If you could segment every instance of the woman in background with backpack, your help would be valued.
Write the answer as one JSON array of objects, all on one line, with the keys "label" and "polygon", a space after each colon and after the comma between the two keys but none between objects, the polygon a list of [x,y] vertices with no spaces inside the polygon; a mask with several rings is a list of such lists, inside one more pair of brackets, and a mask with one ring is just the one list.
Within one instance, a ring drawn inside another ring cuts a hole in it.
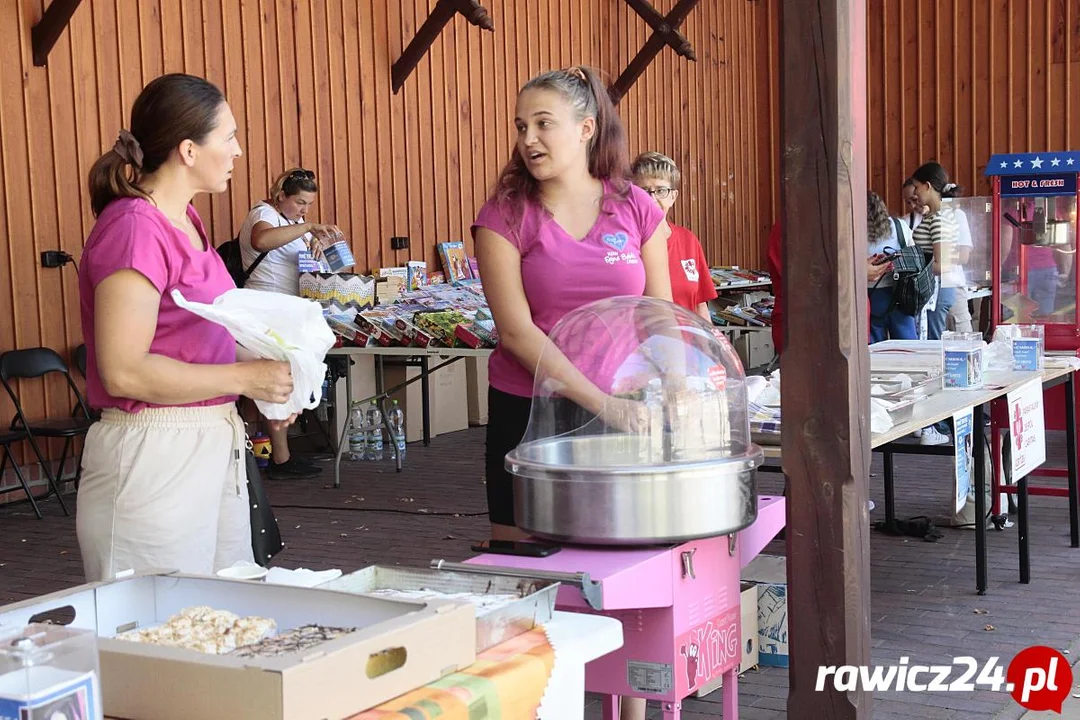
[{"label": "woman in background with backpack", "polygon": [[877,278],[868,276],[870,307],[870,342],[874,343],[889,339],[910,340],[917,339],[915,317],[904,312],[895,306],[893,295],[893,279],[888,258],[912,243],[911,231],[899,219],[891,218],[881,197],[872,191],[867,194],[867,215],[868,225],[867,246],[872,265],[882,266],[884,272]]},{"label": "woman in background with backpack", "polygon": [[[280,175],[269,190],[267,199],[256,204],[245,219],[238,236],[245,277],[244,288],[299,296],[299,253],[306,249],[316,255],[343,235],[336,226],[305,222],[306,213],[315,200],[318,189],[313,171],[294,167]],[[268,470],[269,477],[276,480],[312,478],[322,469],[307,460],[291,454],[288,443],[287,428],[270,425],[267,429],[271,444],[271,458]]]},{"label": "woman in background with backpack", "polygon": [[306,249],[315,254],[341,237],[343,233],[334,225],[306,222],[306,213],[315,200],[318,189],[313,171],[295,167],[283,173],[269,190],[267,198],[254,206],[241,227],[238,237],[246,277],[245,288],[299,295],[299,281],[298,258],[301,251]]}]

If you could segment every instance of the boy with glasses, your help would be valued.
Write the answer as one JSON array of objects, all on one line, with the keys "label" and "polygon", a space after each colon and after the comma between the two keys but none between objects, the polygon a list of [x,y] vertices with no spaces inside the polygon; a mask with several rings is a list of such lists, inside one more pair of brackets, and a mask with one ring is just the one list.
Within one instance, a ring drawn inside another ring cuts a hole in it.
[{"label": "boy with glasses", "polygon": [[[692,311],[711,323],[708,302],[716,298],[717,294],[701,244],[690,230],[670,222],[671,235],[668,241],[668,255],[673,299],[675,303]],[[678,197],[681,174],[675,162],[670,158],[658,152],[645,152],[637,157],[632,166],[634,183],[643,189],[667,215]]]}]

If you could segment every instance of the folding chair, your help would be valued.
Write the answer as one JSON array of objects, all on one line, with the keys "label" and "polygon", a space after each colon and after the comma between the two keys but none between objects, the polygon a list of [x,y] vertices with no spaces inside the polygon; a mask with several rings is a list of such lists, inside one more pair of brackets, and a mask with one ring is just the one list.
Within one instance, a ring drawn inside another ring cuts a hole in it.
[{"label": "folding chair", "polygon": [[[71,376],[70,369],[58,353],[48,348],[29,349],[8,351],[0,355],[0,380],[17,410],[9,428],[25,431],[26,437],[46,474],[51,490],[55,492],[65,514],[70,514],[60,491],[57,480],[62,472],[75,438],[85,435],[94,421],[89,409]],[[38,378],[55,372],[62,374],[77,402],[75,411],[72,415],[33,420],[27,417],[12,386],[13,380]],[[64,445],[56,472],[53,471],[38,442],[38,438],[64,439]],[[75,479],[77,487],[81,474],[81,452]]]},{"label": "folding chair", "polygon": [[0,477],[2,477],[8,461],[10,460],[16,475],[38,519],[42,519],[42,514],[28,483],[10,449],[11,445],[26,439],[26,432],[22,430],[14,431],[0,431],[0,446],[3,454],[0,458]]}]

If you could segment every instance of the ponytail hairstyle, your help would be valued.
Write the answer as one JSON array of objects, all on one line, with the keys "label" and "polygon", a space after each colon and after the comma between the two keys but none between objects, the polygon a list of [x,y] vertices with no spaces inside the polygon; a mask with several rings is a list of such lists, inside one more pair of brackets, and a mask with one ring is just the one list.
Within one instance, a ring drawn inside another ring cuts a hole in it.
[{"label": "ponytail hairstyle", "polygon": [[[589,117],[595,118],[596,129],[588,144],[588,170],[592,177],[612,182],[620,196],[626,197],[631,185],[629,153],[625,130],[605,87],[596,72],[586,67],[572,67],[566,69],[549,71],[533,78],[521,88],[519,94],[532,89],[550,90],[559,94],[573,107],[578,123]],[[493,196],[497,201],[515,206],[520,213],[524,200],[539,201],[539,184],[529,171],[515,144],[508,162],[500,173]]]},{"label": "ponytail hairstyle", "polygon": [[944,198],[953,198],[961,196],[963,190],[958,185],[950,181],[948,174],[942,165],[936,162],[928,162],[921,166],[910,177],[918,182],[927,183]]},{"label": "ponytail hairstyle", "polygon": [[96,218],[113,200],[128,197],[150,198],[139,184],[142,178],[159,170],[178,146],[186,139],[201,144],[216,127],[218,114],[225,101],[223,94],[216,86],[200,77],[177,73],[161,76],[150,82],[142,91],[132,106],[130,131],[121,129],[115,145],[95,162],[89,173],[89,190],[93,213]]}]

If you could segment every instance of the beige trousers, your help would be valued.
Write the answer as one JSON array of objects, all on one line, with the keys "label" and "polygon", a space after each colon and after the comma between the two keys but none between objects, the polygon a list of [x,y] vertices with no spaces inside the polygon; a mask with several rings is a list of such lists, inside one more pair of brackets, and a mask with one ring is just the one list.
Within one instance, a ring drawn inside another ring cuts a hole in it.
[{"label": "beige trousers", "polygon": [[196,574],[211,574],[238,561],[253,561],[245,456],[246,439],[243,422],[231,403],[208,407],[152,408],[133,414],[108,408],[88,432],[85,443],[82,476],[77,499],[77,533],[87,582],[106,580],[125,570],[164,569]]}]

